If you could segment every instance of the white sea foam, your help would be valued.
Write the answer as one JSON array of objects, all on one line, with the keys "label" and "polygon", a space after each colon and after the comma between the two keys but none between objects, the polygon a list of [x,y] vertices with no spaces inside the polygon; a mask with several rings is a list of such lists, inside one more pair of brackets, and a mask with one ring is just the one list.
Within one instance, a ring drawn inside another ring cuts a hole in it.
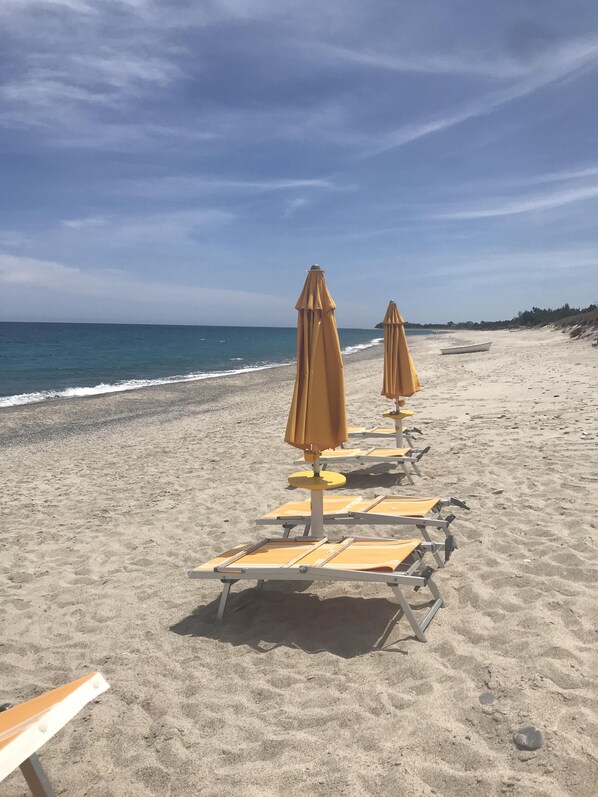
[{"label": "white sea foam", "polygon": [[364,343],[346,347],[342,352],[343,355],[348,355],[366,349],[376,346],[383,342],[384,338],[375,338],[368,342]]},{"label": "white sea foam", "polygon": [[229,370],[213,372],[200,372],[155,379],[138,379],[109,384],[102,383],[91,387],[72,387],[61,390],[51,390],[0,397],[0,408],[40,402],[51,399],[83,397],[134,390],[146,387],[173,384],[241,374],[247,372],[269,369],[291,364],[289,361],[281,363],[274,363]]},{"label": "white sea foam", "polygon": [[[223,371],[207,372],[198,372],[155,379],[137,379],[124,381],[111,384],[102,383],[89,387],[71,387],[60,390],[51,390],[0,397],[0,408],[36,403],[52,399],[84,397],[135,390],[147,387],[180,383],[242,374],[247,372],[263,370],[280,367],[292,364],[292,362],[283,362],[279,363],[270,363]],[[347,347],[342,351],[343,355],[349,355],[380,344],[384,338],[376,338],[368,342]]]}]

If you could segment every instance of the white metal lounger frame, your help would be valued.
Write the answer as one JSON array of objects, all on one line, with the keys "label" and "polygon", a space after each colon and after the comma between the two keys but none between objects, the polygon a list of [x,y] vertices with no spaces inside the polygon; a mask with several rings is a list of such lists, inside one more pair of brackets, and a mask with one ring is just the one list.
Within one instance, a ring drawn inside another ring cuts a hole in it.
[{"label": "white metal lounger frame", "polygon": [[[34,797],[56,797],[56,794],[41,763],[37,753],[33,753],[18,765],[33,796]],[[0,705],[0,713],[13,707],[13,704],[8,702]]]},{"label": "white metal lounger frame", "polygon": [[[333,466],[337,463],[353,463],[368,466],[384,463],[401,467],[410,484],[414,484],[413,478],[407,468],[407,464],[411,466],[416,475],[421,476],[421,473],[418,468],[418,463],[426,453],[430,450],[430,446],[420,450],[412,450],[410,455],[402,456],[390,456],[354,455],[327,457],[321,454],[319,461],[321,470],[326,470],[329,465]],[[300,465],[305,464],[304,460],[299,460],[294,463]]]},{"label": "white metal lounger frame", "polygon": [[[426,642],[425,630],[439,609],[446,604],[432,578],[435,569],[423,565],[423,557],[426,552],[445,548],[444,544],[423,542],[392,572],[353,570],[344,570],[322,566],[306,565],[291,569],[291,565],[297,563],[303,554],[278,567],[265,567],[253,566],[235,567],[234,562],[268,543],[281,542],[280,538],[267,538],[249,545],[210,571],[189,570],[188,575],[190,579],[221,580],[223,587],[216,618],[219,623],[223,618],[232,585],[241,580],[257,580],[257,589],[261,590],[266,580],[309,581],[350,581],[382,583],[390,587],[419,641]],[[417,590],[427,586],[433,596],[433,603],[423,620],[419,623],[401,589],[407,585]],[[395,538],[349,537],[342,539],[340,543],[384,541],[397,543]],[[314,542],[320,545],[330,541],[325,537],[295,537],[296,542]],[[344,549],[342,545],[326,560],[326,564]]]},{"label": "white metal lounger frame", "polygon": [[[451,541],[445,550],[445,557],[441,556],[439,550],[433,550],[432,554],[438,566],[443,568],[453,549],[458,548],[454,536],[450,532],[450,527],[456,516],[451,513],[444,517],[440,516],[441,510],[452,505],[469,510],[465,502],[455,498],[440,499],[430,511],[432,513],[423,517],[375,514],[350,510],[350,504],[346,511],[335,513],[324,513],[323,520],[325,524],[334,525],[378,525],[415,526],[427,542],[434,543],[428,532],[428,528],[437,528],[442,530],[447,538]],[[293,529],[297,526],[304,526],[303,537],[308,537],[311,526],[311,516],[307,514],[274,518],[256,518],[256,525],[277,525],[283,528],[283,539],[287,539]],[[382,495],[372,500],[372,504],[367,509],[372,509],[378,503],[391,496]]]}]

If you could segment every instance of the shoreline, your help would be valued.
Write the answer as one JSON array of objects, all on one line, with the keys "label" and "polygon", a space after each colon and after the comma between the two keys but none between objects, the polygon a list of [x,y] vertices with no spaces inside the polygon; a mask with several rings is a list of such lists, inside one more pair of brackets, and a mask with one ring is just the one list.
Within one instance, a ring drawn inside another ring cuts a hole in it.
[{"label": "shoreline", "polygon": [[[210,378],[146,386],[135,389],[85,396],[75,396],[17,405],[0,408],[0,446],[25,441],[29,442],[32,437],[51,431],[67,434],[117,423],[123,423],[179,416],[184,412],[197,410],[205,405],[223,398],[237,390],[242,391],[247,388],[259,388],[263,383],[271,386],[290,385],[290,392],[295,376],[295,363],[278,365],[271,368],[250,370]],[[345,365],[367,361],[383,357],[383,347],[378,344],[344,356]]]},{"label": "shoreline", "polygon": [[[78,384],[62,387],[39,388],[28,392],[12,393],[0,396],[0,410],[18,406],[75,398],[84,398],[109,394],[120,393],[152,387],[156,387],[209,380],[259,371],[266,371],[294,364],[293,356],[289,353],[289,359],[245,365],[237,367],[230,367],[215,371],[211,370],[193,370],[150,377],[140,375],[114,381],[97,381],[93,384],[84,385]],[[364,350],[378,347],[384,340],[379,334],[364,342],[347,344],[342,350],[343,357],[350,357]],[[229,357],[228,362],[242,360],[245,358]],[[343,330],[346,332],[367,330]],[[294,328],[288,329],[295,334]],[[431,334],[423,332],[414,334]]]}]

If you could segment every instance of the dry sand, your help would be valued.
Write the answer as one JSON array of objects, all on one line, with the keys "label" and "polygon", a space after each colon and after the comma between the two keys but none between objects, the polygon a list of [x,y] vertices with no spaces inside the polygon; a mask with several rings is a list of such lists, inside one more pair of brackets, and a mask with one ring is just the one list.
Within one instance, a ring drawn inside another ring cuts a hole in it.
[{"label": "dry sand", "polygon": [[[427,644],[417,642],[384,587],[317,584],[299,589],[270,585],[259,600],[250,589],[234,596],[226,624],[213,624],[219,585],[187,580],[186,569],[235,544],[260,537],[252,519],[293,494],[285,488],[294,453],[282,440],[294,372],[288,368],[204,382],[14,408],[1,411],[1,699],[24,699],[98,668],[113,686],[43,749],[42,759],[59,795],[141,795],[274,797],[280,795],[432,795],[592,796],[598,794],[597,635],[598,354],[589,343],[546,330],[449,335],[441,343],[492,338],[491,353],[440,358],[438,337],[419,338],[412,348],[425,390],[409,403],[432,448],[414,487],[394,488],[392,474],[349,476],[347,490],[461,496],[472,506],[453,526],[461,547],[436,579],[448,603],[429,627]],[[347,358],[346,379],[351,422],[380,424],[381,349]],[[513,731],[532,723],[544,731],[544,746],[536,752],[520,752],[512,742]],[[18,771],[0,786],[1,795],[26,794]],[[489,691],[495,701],[484,706],[478,698]]]}]

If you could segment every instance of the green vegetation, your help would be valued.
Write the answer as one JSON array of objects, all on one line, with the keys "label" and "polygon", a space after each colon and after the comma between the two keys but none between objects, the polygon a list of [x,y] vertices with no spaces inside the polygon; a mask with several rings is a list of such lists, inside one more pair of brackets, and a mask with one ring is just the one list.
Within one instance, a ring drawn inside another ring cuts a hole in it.
[{"label": "green vegetation", "polygon": [[[592,304],[584,308],[573,308],[567,303],[556,309],[549,308],[546,309],[535,307],[530,310],[520,311],[517,316],[509,320],[496,321],[464,322],[450,322],[442,324],[435,323],[419,324],[405,321],[405,329],[440,329],[453,330],[458,329],[487,330],[542,326],[554,323],[564,327],[577,326],[585,324],[595,328],[598,324],[598,305]],[[382,328],[382,322],[375,327]]]},{"label": "green vegetation", "polygon": [[580,313],[558,320],[555,325],[564,332],[569,332],[570,336],[575,338],[581,336],[595,339],[594,346],[598,346],[598,308],[594,304]]}]

